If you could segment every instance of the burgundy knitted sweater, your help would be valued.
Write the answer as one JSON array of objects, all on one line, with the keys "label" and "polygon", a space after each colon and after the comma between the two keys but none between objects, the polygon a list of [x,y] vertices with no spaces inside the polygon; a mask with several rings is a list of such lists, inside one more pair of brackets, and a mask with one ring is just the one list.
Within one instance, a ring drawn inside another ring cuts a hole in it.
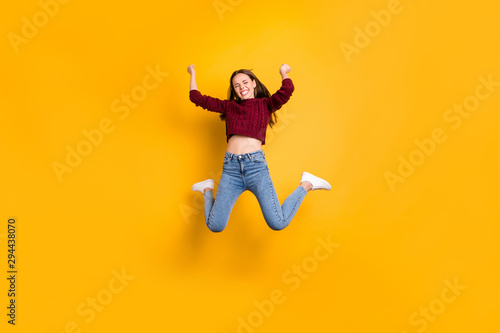
[{"label": "burgundy knitted sweater", "polygon": [[211,111],[225,114],[226,118],[226,130],[227,142],[233,134],[242,135],[252,137],[261,140],[263,146],[265,143],[266,131],[270,119],[271,113],[281,108],[290,98],[294,90],[294,86],[290,78],[286,78],[282,82],[281,88],[269,98],[256,98],[243,100],[239,103],[233,100],[222,100],[201,94],[198,90],[190,90],[190,99],[196,106],[200,106],[204,109]]}]

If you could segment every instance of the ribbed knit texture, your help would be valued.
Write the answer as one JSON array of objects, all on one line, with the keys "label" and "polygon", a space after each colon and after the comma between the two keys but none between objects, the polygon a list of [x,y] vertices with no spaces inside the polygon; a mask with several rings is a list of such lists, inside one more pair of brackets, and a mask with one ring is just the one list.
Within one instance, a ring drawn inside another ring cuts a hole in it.
[{"label": "ribbed knit texture", "polygon": [[265,144],[266,131],[270,119],[271,113],[281,108],[290,98],[294,90],[294,86],[290,78],[286,78],[282,82],[281,88],[269,98],[255,98],[241,101],[238,105],[237,101],[222,100],[201,94],[198,90],[190,90],[190,99],[196,106],[200,106],[204,109],[211,111],[225,114],[226,118],[226,136],[228,141],[231,135],[237,134],[252,137],[261,140],[263,145]]}]

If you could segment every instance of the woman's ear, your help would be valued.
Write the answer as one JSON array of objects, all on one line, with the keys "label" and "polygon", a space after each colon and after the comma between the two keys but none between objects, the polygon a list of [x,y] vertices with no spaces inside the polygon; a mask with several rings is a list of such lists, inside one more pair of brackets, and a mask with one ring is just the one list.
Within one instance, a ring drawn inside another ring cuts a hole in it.
[{"label": "woman's ear", "polygon": [[253,87],[256,88],[256,84],[257,86],[256,81],[256,80],[253,80]]}]

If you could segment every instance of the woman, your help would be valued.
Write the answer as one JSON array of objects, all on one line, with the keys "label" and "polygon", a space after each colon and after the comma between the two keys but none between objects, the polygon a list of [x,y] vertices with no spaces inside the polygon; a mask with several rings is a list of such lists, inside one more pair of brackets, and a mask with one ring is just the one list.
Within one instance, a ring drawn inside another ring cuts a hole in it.
[{"label": "woman", "polygon": [[206,224],[211,231],[218,232],[224,230],[227,225],[233,207],[237,199],[245,190],[249,190],[256,196],[266,222],[271,229],[280,230],[288,226],[309,190],[330,190],[332,186],[328,182],[309,173],[303,172],[300,184],[287,198],[281,206],[270,176],[268,167],[262,147],[265,143],[266,130],[268,124],[272,127],[276,122],[275,112],[290,99],[294,88],[292,81],[287,75],[291,70],[290,66],[283,64],[280,69],[280,74],[282,78],[282,87],[272,96],[267,89],[250,70],[238,70],[231,75],[227,101],[200,94],[197,87],[194,65],[190,65],[187,70],[191,76],[190,83],[190,100],[196,105],[213,112],[221,113],[221,119],[226,121],[227,148],[225,154],[223,164],[223,172],[218,187],[215,200],[213,194],[214,180],[210,179],[194,184],[191,190],[201,192],[204,196]]}]

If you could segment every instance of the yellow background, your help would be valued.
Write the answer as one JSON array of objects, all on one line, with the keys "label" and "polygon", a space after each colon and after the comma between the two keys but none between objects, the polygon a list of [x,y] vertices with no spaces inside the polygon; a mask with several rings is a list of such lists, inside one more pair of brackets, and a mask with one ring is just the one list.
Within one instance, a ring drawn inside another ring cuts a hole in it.
[{"label": "yellow background", "polygon": [[[389,1],[307,1],[221,0],[227,7],[219,14],[211,1],[74,1],[59,5],[59,11],[15,52],[8,33],[22,34],[24,16],[31,21],[42,9],[37,1],[5,2],[1,12],[0,51],[0,145],[1,149],[0,240],[2,277],[7,268],[7,218],[17,218],[17,326],[7,325],[7,280],[1,283],[2,332],[62,332],[73,321],[80,332],[238,332],[239,318],[257,317],[255,302],[269,301],[272,290],[282,291],[285,298],[252,332],[495,332],[500,329],[499,214],[500,167],[499,162],[500,86],[456,129],[443,119],[446,111],[475,93],[480,76],[500,82],[500,6],[497,1],[401,1],[390,22],[348,59],[341,50],[342,43],[355,45],[356,27],[363,30],[374,18],[370,11],[387,10]],[[296,90],[287,106],[278,112],[278,126],[269,132],[264,150],[281,203],[297,186],[303,170],[329,180],[333,190],[310,192],[289,227],[277,233],[267,228],[255,197],[246,191],[236,203],[226,231],[213,235],[205,226],[200,193],[191,192],[192,183],[219,176],[225,145],[224,125],[216,115],[195,107],[188,99],[189,78],[185,67],[195,63],[200,92],[224,99],[231,72],[240,68],[251,68],[272,93],[280,87],[279,66],[289,63]],[[396,184],[393,192],[384,176],[387,171],[397,174],[400,155],[407,159],[417,147],[414,141],[428,139],[435,128],[441,128],[448,138],[404,181]],[[114,127],[79,165],[58,180],[52,162],[65,163],[67,145],[74,149],[86,138],[81,131],[94,129],[107,117]],[[112,110],[112,102],[141,85],[148,69],[158,67],[169,74],[123,120]],[[124,271],[134,278],[89,322],[76,309],[89,298],[103,297],[116,272]],[[296,265],[313,262],[319,238],[339,244],[326,260],[317,263],[295,291],[284,277]],[[448,280],[467,287],[428,323],[410,324],[410,318],[422,308],[438,307]]]}]

